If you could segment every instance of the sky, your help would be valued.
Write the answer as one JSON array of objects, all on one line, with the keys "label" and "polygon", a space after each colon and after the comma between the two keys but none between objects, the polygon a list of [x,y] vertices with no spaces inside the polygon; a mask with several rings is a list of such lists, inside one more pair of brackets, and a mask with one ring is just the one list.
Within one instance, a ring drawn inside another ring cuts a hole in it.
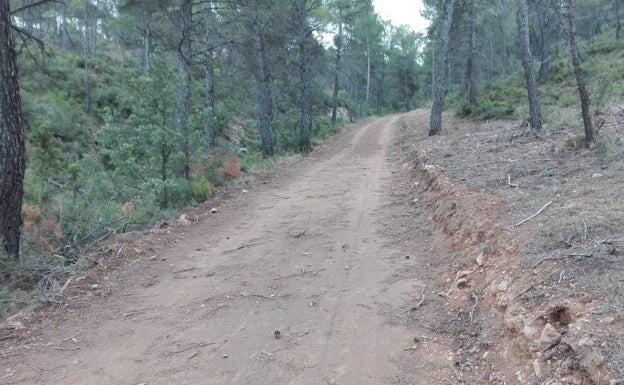
[{"label": "sky", "polygon": [[416,32],[425,32],[429,22],[421,17],[420,12],[423,8],[422,0],[374,0],[374,7],[376,11],[384,20],[389,20],[394,25],[400,25],[407,24]]}]

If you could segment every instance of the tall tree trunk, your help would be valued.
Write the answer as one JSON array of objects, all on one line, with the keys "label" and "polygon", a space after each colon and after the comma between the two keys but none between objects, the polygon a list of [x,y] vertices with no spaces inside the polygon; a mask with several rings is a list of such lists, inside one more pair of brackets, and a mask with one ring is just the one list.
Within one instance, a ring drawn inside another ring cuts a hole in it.
[{"label": "tall tree trunk", "polygon": [[339,5],[339,20],[338,33],[335,39],[336,52],[334,76],[334,85],[332,99],[332,113],[331,120],[332,124],[335,124],[337,119],[338,95],[339,91],[339,77],[341,60],[343,39],[343,7],[341,2]]},{"label": "tall tree trunk", "polygon": [[548,79],[550,70],[550,56],[552,36],[555,21],[554,18],[556,11],[556,5],[550,0],[548,0],[543,3],[541,2],[535,4],[540,36],[539,52],[540,58],[539,81],[545,81]]},{"label": "tall tree trunk", "polygon": [[150,69],[150,64],[151,60],[150,56],[151,36],[151,30],[149,26],[144,30],[143,43],[143,71],[145,76],[149,75]]},{"label": "tall tree trunk", "polygon": [[15,258],[19,257],[21,231],[21,209],[23,194],[23,181],[25,169],[25,154],[24,131],[19,90],[18,69],[16,63],[16,56],[11,28],[11,18],[8,0],[1,0],[0,5],[0,144],[0,243],[8,255]]},{"label": "tall tree trunk", "polygon": [[267,66],[261,28],[258,19],[257,11],[253,8],[250,14],[252,48],[253,48],[254,75],[256,82],[258,94],[259,118],[259,131],[263,152],[263,157],[267,158],[274,155],[274,141],[272,125],[273,104],[270,87],[270,77]]},{"label": "tall tree trunk", "polygon": [[91,110],[91,96],[90,77],[89,54],[89,32],[88,34],[89,26],[88,1],[89,0],[85,0],[84,5],[84,41],[83,39],[84,47],[84,58],[85,80],[85,110],[86,114],[90,114]]},{"label": "tall tree trunk", "polygon": [[586,88],[585,81],[577,46],[575,38],[576,28],[574,16],[575,0],[569,0],[568,5],[568,24],[569,40],[572,63],[574,68],[578,91],[580,97],[585,136],[587,145],[595,141],[595,134],[592,126],[589,105],[590,104],[588,92]]},{"label": "tall tree trunk", "polygon": [[622,27],[620,18],[621,2],[623,0],[614,0],[614,11],[615,23],[616,39],[619,40],[621,36],[621,31]]},{"label": "tall tree trunk", "polygon": [[207,111],[206,120],[204,124],[206,145],[209,153],[213,153],[214,144],[215,96],[214,56],[213,39],[212,37],[214,32],[213,27],[214,20],[213,16],[212,1],[205,1],[204,6],[205,29],[206,43],[207,45],[205,55],[205,107]]},{"label": "tall tree trunk", "polygon": [[467,77],[468,99],[469,108],[471,112],[475,110],[477,106],[477,90],[476,67],[477,54],[476,39],[477,16],[476,13],[476,0],[470,0],[469,6],[470,10],[470,26],[469,49],[469,53],[467,63]]},{"label": "tall tree trunk", "polygon": [[192,0],[181,0],[180,15],[180,19],[181,39],[179,49],[180,73],[182,82],[180,90],[180,104],[177,121],[179,130],[182,136],[182,151],[185,157],[184,166],[184,176],[187,180],[191,180],[190,171],[190,152],[189,145],[188,124],[191,108],[191,93],[192,81],[191,72],[192,50]]},{"label": "tall tree trunk", "polygon": [[61,45],[64,49],[68,50],[70,47],[70,39],[69,34],[67,30],[67,6],[65,3],[61,4],[61,18],[60,35]]},{"label": "tall tree trunk", "polygon": [[381,116],[382,110],[382,106],[384,103],[384,99],[385,95],[384,90],[385,85],[386,69],[386,59],[385,54],[382,56],[381,69],[381,74],[378,86],[377,93],[377,99],[376,114]]},{"label": "tall tree trunk", "polygon": [[438,55],[437,72],[437,76],[433,85],[433,104],[431,109],[429,135],[437,135],[441,133],[442,115],[444,104],[444,99],[447,65],[449,58],[450,37],[453,18],[454,8],[456,0],[445,0],[442,29],[440,33],[441,47],[441,51]]},{"label": "tall tree trunk", "polygon": [[369,114],[370,102],[370,94],[371,72],[371,57],[369,37],[366,37],[366,44],[367,52],[366,50],[367,62],[367,71],[366,94],[366,106],[364,116],[368,116]]},{"label": "tall tree trunk", "polygon": [[528,9],[527,0],[517,0],[517,20],[519,35],[519,39],[523,64],[527,86],[530,114],[530,118],[529,122],[533,131],[538,133],[542,128],[540,106],[538,87],[535,76],[535,72],[533,66],[533,58],[530,47],[529,24]]},{"label": "tall tree trunk", "polygon": [[296,13],[298,18],[299,30],[300,77],[301,83],[301,122],[299,138],[299,150],[304,153],[309,153],[311,149],[310,141],[312,129],[312,108],[311,85],[311,69],[309,57],[309,42],[311,31],[307,17],[306,0],[297,0],[296,5]]}]

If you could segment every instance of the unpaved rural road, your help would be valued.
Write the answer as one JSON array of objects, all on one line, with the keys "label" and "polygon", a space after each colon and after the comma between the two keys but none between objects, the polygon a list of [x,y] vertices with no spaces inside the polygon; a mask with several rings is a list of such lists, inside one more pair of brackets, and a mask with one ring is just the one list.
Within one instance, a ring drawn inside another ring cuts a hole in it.
[{"label": "unpaved rural road", "polygon": [[157,259],[148,255],[126,264],[100,284],[108,295],[96,296],[54,312],[56,318],[42,322],[28,345],[16,347],[3,364],[0,383],[21,384],[308,384],[320,385],[439,384],[452,383],[449,373],[444,338],[419,339],[417,347],[412,341],[426,332],[400,320],[421,297],[428,284],[425,277],[401,275],[400,270],[425,264],[418,253],[426,254],[429,242],[425,237],[408,251],[387,231],[393,179],[391,155],[395,141],[399,115],[371,120],[346,130],[309,157],[285,168],[274,181],[251,188],[189,228],[180,240],[157,252]]}]

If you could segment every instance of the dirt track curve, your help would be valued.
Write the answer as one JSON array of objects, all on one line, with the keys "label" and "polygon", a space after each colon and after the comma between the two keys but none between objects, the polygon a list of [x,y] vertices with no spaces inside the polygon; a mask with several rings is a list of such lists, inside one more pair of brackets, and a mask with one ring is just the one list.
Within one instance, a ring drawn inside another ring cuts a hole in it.
[{"label": "dirt track curve", "polygon": [[383,226],[388,226],[393,177],[391,163],[399,116],[371,120],[349,129],[304,160],[285,168],[273,182],[248,189],[210,216],[189,227],[182,240],[158,252],[155,259],[147,255],[125,265],[100,286],[107,288],[108,296],[96,296],[78,306],[62,310],[62,317],[44,322],[29,345],[20,348],[4,364],[1,383],[18,384],[304,384],[317,385],[441,384],[452,383],[444,338],[419,340],[417,350],[412,341],[425,333],[416,326],[394,321],[402,315],[397,309],[418,310],[420,297],[428,282],[400,273],[424,262],[413,252],[429,250],[427,238],[412,242],[410,250],[401,249],[401,243]]}]

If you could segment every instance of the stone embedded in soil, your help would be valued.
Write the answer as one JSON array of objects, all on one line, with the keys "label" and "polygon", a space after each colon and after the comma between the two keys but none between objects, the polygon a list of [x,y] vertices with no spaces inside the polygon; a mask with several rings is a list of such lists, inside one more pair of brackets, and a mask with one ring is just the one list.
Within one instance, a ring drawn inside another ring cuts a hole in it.
[{"label": "stone embedded in soil", "polygon": [[178,222],[179,224],[183,226],[190,226],[192,222],[191,221],[186,214],[183,214],[179,217]]},{"label": "stone embedded in soil", "polygon": [[542,376],[542,372],[540,360],[536,359],[533,361],[533,365],[534,373],[537,378],[541,378]]},{"label": "stone embedded in soil", "polygon": [[606,324],[611,324],[615,322],[615,318],[611,316],[607,316],[600,320],[601,323]]},{"label": "stone embedded in soil", "polygon": [[579,346],[588,347],[593,347],[595,344],[593,340],[587,336],[582,337],[578,342]]},{"label": "stone embedded in soil", "polygon": [[543,350],[557,344],[561,339],[561,334],[548,322],[544,327],[538,341],[538,344],[541,350]]},{"label": "stone embedded in soil", "polygon": [[523,327],[522,332],[525,337],[530,340],[535,340],[540,332],[538,330],[534,325],[528,324]]},{"label": "stone embedded in soil", "polygon": [[476,258],[476,262],[481,268],[484,264],[485,260],[485,255],[482,251]]},{"label": "stone embedded in soil", "polygon": [[497,287],[497,290],[500,292],[505,292],[509,289],[510,283],[509,279],[507,278],[506,278],[502,280]]}]

